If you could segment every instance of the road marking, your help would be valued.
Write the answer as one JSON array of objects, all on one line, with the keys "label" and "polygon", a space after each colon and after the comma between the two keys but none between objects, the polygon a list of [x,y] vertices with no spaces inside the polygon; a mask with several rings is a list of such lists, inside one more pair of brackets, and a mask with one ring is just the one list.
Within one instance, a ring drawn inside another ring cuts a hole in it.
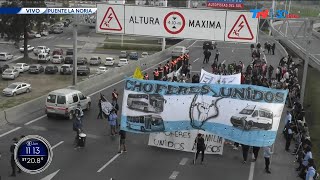
[{"label": "road marking", "polygon": [[224,64],[226,60],[222,60],[224,61],[220,64]]},{"label": "road marking", "polygon": [[173,172],[169,178],[170,179],[176,179],[177,175],[178,177],[179,172],[177,171],[173,171]]},{"label": "road marking", "polygon": [[67,38],[67,40],[70,40],[72,38]]},{"label": "road marking", "polygon": [[198,58],[193,61],[194,62],[195,62],[199,60],[199,58]]},{"label": "road marking", "polygon": [[[249,176],[248,180],[253,180],[254,173],[255,163],[256,162],[251,162],[250,167]],[[252,160],[254,158],[254,154],[252,154]]]},{"label": "road marking", "polygon": [[51,149],[53,149],[62,144],[63,142],[64,144],[64,141],[60,141],[60,142],[54,145],[54,147],[53,145]]},{"label": "road marking", "polygon": [[40,126],[29,126],[26,128],[38,131],[48,131],[48,129],[44,127]]},{"label": "road marking", "polygon": [[194,45],[197,41],[196,39],[196,41],[191,44],[191,45],[187,47],[188,49]]},{"label": "road marking", "polygon": [[102,137],[100,136],[99,136],[92,134],[88,134],[87,132],[86,136],[87,138],[98,139]]},{"label": "road marking", "polygon": [[40,180],[50,180],[54,178],[55,175],[56,177],[56,175],[60,170],[60,169],[56,171],[55,172],[50,174]]},{"label": "road marking", "polygon": [[104,165],[97,171],[99,173],[110,164],[118,157],[122,154],[120,153],[117,154]]},{"label": "road marking", "polygon": [[35,119],[24,124],[24,125],[28,125],[41,119],[45,117],[46,117],[46,115],[42,115],[44,116],[41,116]]},{"label": "road marking", "polygon": [[13,129],[0,135],[0,138],[9,134],[20,129],[21,129],[21,127],[17,127]]},{"label": "road marking", "polygon": [[187,163],[188,159],[189,158],[184,158],[180,161],[179,165],[185,165]]}]

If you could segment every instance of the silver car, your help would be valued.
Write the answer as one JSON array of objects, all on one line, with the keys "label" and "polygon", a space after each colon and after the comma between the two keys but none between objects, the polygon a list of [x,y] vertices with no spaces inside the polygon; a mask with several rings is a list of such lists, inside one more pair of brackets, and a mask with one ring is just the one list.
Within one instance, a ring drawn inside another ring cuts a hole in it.
[{"label": "silver car", "polygon": [[94,57],[91,57],[89,61],[90,65],[100,65],[101,63],[101,58],[97,56],[92,56]]},{"label": "silver car", "polygon": [[31,91],[31,85],[27,83],[20,82],[16,82],[11,84],[6,88],[2,92],[4,96],[16,96],[17,94],[28,93]]},{"label": "silver car", "polygon": [[19,72],[17,69],[6,69],[2,74],[2,79],[9,79],[13,80],[17,77],[18,77],[20,73]]}]

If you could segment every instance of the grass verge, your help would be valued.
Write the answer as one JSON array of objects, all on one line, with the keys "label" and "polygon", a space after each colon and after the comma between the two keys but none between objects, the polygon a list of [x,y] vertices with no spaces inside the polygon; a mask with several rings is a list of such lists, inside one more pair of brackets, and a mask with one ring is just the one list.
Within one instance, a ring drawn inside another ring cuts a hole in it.
[{"label": "grass verge", "polygon": [[304,106],[307,107],[306,120],[308,124],[311,138],[313,145],[312,149],[314,158],[318,168],[320,164],[320,130],[319,132],[320,126],[320,120],[319,122],[320,116],[320,84],[319,78],[320,76],[320,72],[313,68],[309,67],[308,72],[306,88],[305,97],[305,101]]}]

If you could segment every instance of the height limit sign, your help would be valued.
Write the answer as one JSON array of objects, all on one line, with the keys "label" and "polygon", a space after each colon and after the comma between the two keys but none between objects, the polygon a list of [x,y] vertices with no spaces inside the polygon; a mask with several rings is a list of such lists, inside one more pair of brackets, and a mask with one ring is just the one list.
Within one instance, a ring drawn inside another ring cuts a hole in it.
[{"label": "height limit sign", "polygon": [[178,34],[184,30],[186,24],[184,16],[180,13],[175,11],[169,13],[165,16],[163,24],[166,31],[171,34]]}]

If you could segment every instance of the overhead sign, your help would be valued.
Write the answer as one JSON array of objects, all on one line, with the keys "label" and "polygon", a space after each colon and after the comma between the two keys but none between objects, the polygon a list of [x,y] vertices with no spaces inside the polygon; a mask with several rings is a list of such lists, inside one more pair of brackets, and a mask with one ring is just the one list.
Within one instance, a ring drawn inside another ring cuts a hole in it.
[{"label": "overhead sign", "polygon": [[218,154],[222,155],[223,151],[224,143],[225,139],[217,135],[206,133],[208,132],[195,130],[190,130],[188,131],[179,131],[169,132],[155,133],[151,133],[150,132],[148,145],[150,146],[154,146],[163,148],[176,150],[190,152],[195,152],[197,148],[196,149],[196,145],[194,142],[196,138],[198,133],[200,133],[204,135],[205,150],[205,154]]},{"label": "overhead sign", "polygon": [[243,0],[208,0],[207,3],[207,7],[215,8],[228,9],[243,9],[244,7]]},{"label": "overhead sign", "polygon": [[121,5],[125,4],[125,0],[108,0],[106,1],[110,4],[123,4]]},{"label": "overhead sign", "polygon": [[227,84],[217,84],[181,83],[146,80],[139,80],[131,78],[125,78],[121,119],[121,129],[129,132],[138,133],[169,132],[191,130],[204,130],[208,133],[212,133],[227,139],[244,144],[261,147],[272,145],[275,140],[285,102],[288,92],[287,90],[272,89],[259,86],[249,85]]},{"label": "overhead sign", "polygon": [[[179,38],[224,41],[230,41],[254,43],[257,39],[258,19],[253,19],[251,12],[232,12],[220,10],[188,9],[184,9],[156,7],[149,7],[124,5],[97,4],[97,33],[118,33],[132,35]],[[230,34],[228,34],[234,26],[237,27],[243,26],[239,22],[244,19],[246,20],[243,29],[236,29],[239,36]]]}]

